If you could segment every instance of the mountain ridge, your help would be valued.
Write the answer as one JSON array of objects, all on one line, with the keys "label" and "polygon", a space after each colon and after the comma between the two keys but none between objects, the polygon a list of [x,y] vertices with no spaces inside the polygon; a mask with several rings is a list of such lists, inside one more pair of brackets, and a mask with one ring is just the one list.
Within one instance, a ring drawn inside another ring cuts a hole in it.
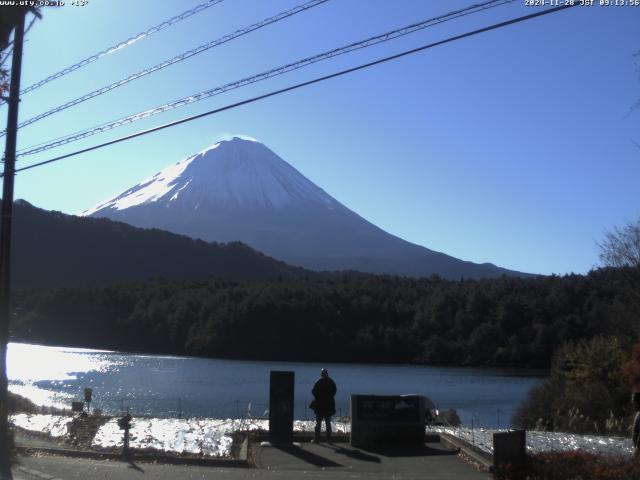
[{"label": "mountain ridge", "polygon": [[203,280],[216,277],[232,280],[264,280],[295,279],[313,276],[314,272],[291,266],[262,254],[239,242],[224,244],[209,243],[158,229],[140,229],[130,225],[101,218],[86,218],[40,209],[23,200],[14,203],[12,255],[12,285],[16,288],[99,286],[118,282],[139,281],[162,278],[174,280]]}]

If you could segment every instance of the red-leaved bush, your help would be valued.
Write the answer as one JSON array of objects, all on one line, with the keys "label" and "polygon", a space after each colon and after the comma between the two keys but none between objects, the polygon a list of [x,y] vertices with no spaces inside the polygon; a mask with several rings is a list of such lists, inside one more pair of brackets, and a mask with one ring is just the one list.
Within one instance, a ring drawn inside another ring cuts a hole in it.
[{"label": "red-leaved bush", "polygon": [[640,392],[640,343],[637,343],[633,346],[631,354],[631,358],[629,362],[623,369],[623,374],[628,383],[633,391]]},{"label": "red-leaved bush", "polygon": [[570,452],[548,452],[530,455],[528,459],[527,472],[527,478],[533,480],[541,479],[548,480],[623,480],[640,479],[640,459],[628,456],[614,456],[600,455],[579,451]]}]

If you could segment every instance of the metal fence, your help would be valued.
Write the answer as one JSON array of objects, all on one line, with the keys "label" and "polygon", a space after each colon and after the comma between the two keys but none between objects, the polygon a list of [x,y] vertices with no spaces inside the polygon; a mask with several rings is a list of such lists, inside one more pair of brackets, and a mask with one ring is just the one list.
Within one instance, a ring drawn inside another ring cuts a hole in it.
[{"label": "metal fence", "polygon": [[[182,397],[169,398],[153,396],[130,395],[126,396],[96,397],[90,405],[90,411],[94,413],[98,412],[107,415],[123,415],[127,412],[138,418],[202,418],[269,419],[269,406],[266,401],[258,402],[251,399],[237,399],[231,402],[209,405],[203,402]],[[316,419],[313,411],[308,408],[312,398],[302,400],[298,399],[294,405],[295,419],[308,421]],[[340,405],[336,409],[335,418],[344,421],[348,419],[350,414],[349,407]]]}]

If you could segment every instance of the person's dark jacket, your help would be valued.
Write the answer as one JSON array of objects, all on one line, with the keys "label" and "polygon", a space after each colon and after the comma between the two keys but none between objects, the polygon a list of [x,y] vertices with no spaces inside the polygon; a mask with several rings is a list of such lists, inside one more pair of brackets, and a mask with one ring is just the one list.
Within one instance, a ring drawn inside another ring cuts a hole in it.
[{"label": "person's dark jacket", "polygon": [[337,389],[335,382],[328,376],[326,377],[322,377],[315,382],[312,391],[315,400],[313,409],[317,416],[325,417],[334,415],[336,411],[335,408],[335,396]]}]

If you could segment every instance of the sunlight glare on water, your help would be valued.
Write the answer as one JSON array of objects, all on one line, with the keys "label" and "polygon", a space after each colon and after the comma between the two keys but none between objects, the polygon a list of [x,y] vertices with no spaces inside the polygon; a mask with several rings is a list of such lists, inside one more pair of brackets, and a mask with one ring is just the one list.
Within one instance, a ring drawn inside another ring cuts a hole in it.
[{"label": "sunlight glare on water", "polygon": [[[112,367],[113,362],[103,355],[109,351],[91,350],[66,347],[53,347],[37,345],[16,343],[9,343],[7,354],[7,373],[10,380],[9,391],[28,398],[38,405],[68,408],[70,401],[78,399],[76,395],[63,391],[68,382],[78,380],[78,374],[92,371],[103,372]],[[45,386],[55,387],[53,389]]]},{"label": "sunlight glare on water", "polygon": [[99,353],[107,353],[107,351],[92,350],[63,347],[53,347],[37,345],[16,343],[9,343],[7,357],[7,374],[10,379],[25,383],[43,380],[67,380],[77,378],[76,372],[99,371],[104,371],[110,363]]}]

